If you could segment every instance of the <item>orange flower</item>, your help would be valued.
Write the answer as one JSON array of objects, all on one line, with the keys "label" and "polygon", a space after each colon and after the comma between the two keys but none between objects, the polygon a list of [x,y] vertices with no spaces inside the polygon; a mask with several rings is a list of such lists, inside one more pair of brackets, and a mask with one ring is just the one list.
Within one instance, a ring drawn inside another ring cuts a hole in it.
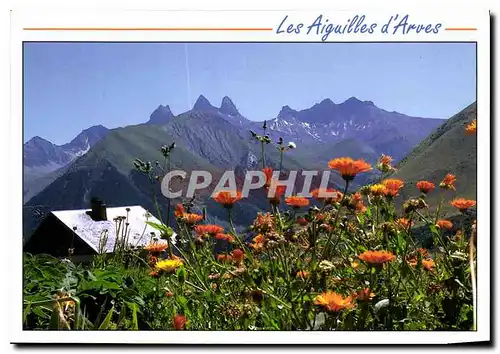
[{"label": "orange flower", "polygon": [[231,252],[231,256],[234,261],[239,262],[243,261],[243,260],[245,257],[245,253],[240,249],[236,249]]},{"label": "orange flower", "polygon": [[187,320],[185,316],[183,315],[175,315],[173,319],[173,327],[177,330],[183,330],[185,326],[185,324]]},{"label": "orange flower", "polygon": [[354,261],[352,263],[351,261],[351,266],[353,269],[357,269],[358,268],[360,264],[358,262]]},{"label": "orange flower", "polygon": [[214,236],[219,233],[223,233],[224,229],[223,227],[216,225],[196,225],[194,229],[197,234],[201,236],[206,235]]},{"label": "orange flower", "polygon": [[144,247],[144,251],[145,250],[151,253],[159,253],[165,251],[168,247],[168,243],[166,242],[157,242],[159,241],[150,243]]},{"label": "orange flower", "polygon": [[265,237],[261,234],[260,234],[253,238],[253,243],[249,244],[251,245],[249,246],[255,250],[261,250],[264,246]]},{"label": "orange flower", "polygon": [[412,225],[413,227],[413,223],[409,223],[411,222],[406,218],[400,218],[396,220],[396,223],[402,227],[403,229],[408,230]]},{"label": "orange flower", "polygon": [[361,290],[354,294],[354,298],[355,298],[360,301],[364,301],[368,302],[369,301],[375,297],[375,294],[368,288],[364,288],[366,289]]},{"label": "orange flower", "polygon": [[239,191],[221,191],[216,193],[213,199],[217,202],[221,204],[226,208],[230,208],[234,205],[233,204],[242,199],[242,193]]},{"label": "orange flower", "polygon": [[418,182],[417,182],[416,186],[422,193],[426,194],[435,188],[435,185],[432,183],[428,181],[423,180]]},{"label": "orange flower", "polygon": [[309,205],[309,199],[302,197],[295,196],[291,196],[285,199],[286,204],[294,208],[298,208],[305,207]]},{"label": "orange flower", "polygon": [[455,188],[454,184],[456,181],[456,176],[452,174],[448,173],[442,181],[439,186],[442,188],[446,189],[455,190]]},{"label": "orange flower", "polygon": [[272,168],[268,167],[261,170],[265,174],[266,180],[265,187],[269,187],[271,184],[273,172]]},{"label": "orange flower", "polygon": [[181,204],[177,204],[175,208],[174,214],[176,218],[178,218],[182,217],[185,212],[184,206]]},{"label": "orange flower", "polygon": [[[277,185],[274,191],[274,193],[271,193],[271,187],[269,187],[268,196],[269,202],[274,205],[279,205],[281,201],[281,197],[285,194],[286,190],[286,186],[284,185]],[[271,185],[277,184],[279,182],[275,181],[271,181]]]},{"label": "orange flower", "polygon": [[366,206],[363,203],[363,198],[361,194],[357,192],[356,192],[346,201],[349,208],[356,210],[356,211],[361,213],[367,210]]},{"label": "orange flower", "polygon": [[381,182],[381,184],[386,188],[385,193],[386,196],[389,196],[394,197],[398,195],[400,189],[404,186],[404,182],[398,179],[387,179]]},{"label": "orange flower", "polygon": [[465,130],[467,135],[472,135],[476,134],[477,130],[477,121],[475,118],[471,123],[467,125]]},{"label": "orange flower", "polygon": [[276,225],[275,219],[271,213],[265,213],[263,214],[259,212],[251,227],[253,231],[255,231],[261,233],[265,233],[274,230]]},{"label": "orange flower", "polygon": [[318,188],[311,191],[312,197],[319,201],[323,201],[329,204],[339,201],[341,199],[342,195],[340,192],[330,188]]},{"label": "orange flower", "polygon": [[425,270],[430,271],[432,271],[433,270],[435,266],[435,262],[431,259],[423,259],[422,262],[422,264]]},{"label": "orange flower", "polygon": [[228,234],[221,233],[217,233],[215,236],[216,239],[226,241],[230,243],[234,242],[234,237],[232,235]]},{"label": "orange flower", "polygon": [[370,164],[361,159],[357,160],[353,160],[352,158],[346,157],[338,158],[331,160],[328,164],[329,168],[338,171],[342,177],[345,181],[349,181],[353,180],[356,175],[360,173],[366,172],[372,170],[372,168]]},{"label": "orange flower", "polygon": [[462,198],[457,198],[450,202],[454,207],[456,207],[460,212],[464,212],[468,209],[476,205],[476,201]]},{"label": "orange flower", "polygon": [[382,172],[388,172],[396,169],[391,165],[393,158],[390,156],[382,154],[377,164],[377,169],[378,169]]},{"label": "orange flower", "polygon": [[296,275],[296,277],[302,279],[302,280],[306,279],[309,273],[306,271],[298,271]]},{"label": "orange flower", "polygon": [[354,304],[352,303],[352,299],[351,295],[346,298],[339,294],[331,291],[326,292],[319,295],[314,298],[314,304],[317,305],[322,306],[325,310],[333,312],[338,312],[345,309],[354,307]]},{"label": "orange flower", "polygon": [[232,257],[230,255],[224,254],[217,254],[216,258],[217,258],[218,261],[223,262],[228,262],[232,261]]},{"label": "orange flower", "polygon": [[418,253],[424,258],[429,257],[429,254],[427,249],[423,248],[417,248],[416,251]]},{"label": "orange flower", "polygon": [[370,264],[376,265],[380,265],[384,263],[389,262],[395,259],[395,257],[391,252],[387,251],[365,251],[365,252],[359,255],[358,258]]},{"label": "orange flower", "polygon": [[180,218],[188,225],[193,225],[203,220],[203,215],[196,214],[192,213],[184,213],[182,217]]},{"label": "orange flower", "polygon": [[451,221],[447,220],[438,220],[436,224],[436,228],[437,227],[441,229],[448,229],[446,230],[452,229],[453,225],[453,223]]}]

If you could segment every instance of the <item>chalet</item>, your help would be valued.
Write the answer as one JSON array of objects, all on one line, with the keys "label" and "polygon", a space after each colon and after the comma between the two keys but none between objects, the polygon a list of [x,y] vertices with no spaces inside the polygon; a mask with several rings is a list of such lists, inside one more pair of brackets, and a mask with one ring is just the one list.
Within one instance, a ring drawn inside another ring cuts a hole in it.
[{"label": "chalet", "polygon": [[146,223],[147,221],[160,224],[160,221],[150,214],[147,210],[140,206],[108,207],[101,201],[95,198],[91,202],[91,209],[52,211],[46,216],[30,238],[26,242],[23,247],[23,251],[35,254],[45,253],[57,257],[67,257],[71,252],[73,260],[87,260],[93,255],[100,253],[110,253],[114,251],[117,239],[126,243],[128,247],[141,247],[150,242],[154,237],[159,238],[160,232]]}]

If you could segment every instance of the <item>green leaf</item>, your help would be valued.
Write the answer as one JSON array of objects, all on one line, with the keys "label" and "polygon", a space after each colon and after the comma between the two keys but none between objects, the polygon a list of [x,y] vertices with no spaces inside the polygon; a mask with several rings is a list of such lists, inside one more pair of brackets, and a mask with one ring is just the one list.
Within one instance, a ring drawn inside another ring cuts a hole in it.
[{"label": "green leaf", "polygon": [[101,324],[98,329],[101,330],[106,330],[110,329],[111,321],[114,311],[114,307],[112,307],[106,316],[104,320]]},{"label": "green leaf", "polygon": [[137,304],[133,303],[127,302],[127,306],[131,309],[132,313],[132,328],[130,329],[136,330],[140,329],[138,328],[137,309]]},{"label": "green leaf", "polygon": [[28,314],[30,313],[31,307],[31,303],[28,303],[28,304],[24,310],[23,313],[23,323],[26,323]]},{"label": "green leaf", "polygon": [[172,228],[165,225],[147,221],[146,224],[158,230],[166,233],[171,235],[173,234],[173,230]]}]

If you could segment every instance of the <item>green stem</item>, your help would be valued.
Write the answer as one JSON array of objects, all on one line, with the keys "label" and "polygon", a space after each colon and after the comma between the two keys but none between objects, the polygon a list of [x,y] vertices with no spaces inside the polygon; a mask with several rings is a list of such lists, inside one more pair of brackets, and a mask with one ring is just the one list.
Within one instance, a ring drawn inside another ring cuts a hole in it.
[{"label": "green stem", "polygon": [[[171,202],[170,198],[166,198],[168,199],[167,214],[167,226],[170,226],[171,210]],[[168,159],[168,169],[167,173],[169,173],[171,170],[171,159],[169,154]]]},{"label": "green stem", "polygon": [[282,164],[283,160],[283,151],[280,147],[280,160],[279,171],[281,177]]},{"label": "green stem", "polygon": [[476,331],[477,329],[477,324],[476,311],[477,307],[476,286],[476,279],[474,261],[474,245],[476,234],[474,230],[471,234],[471,237],[469,241],[469,259],[471,279],[472,286],[473,308],[473,325],[472,330]]},{"label": "green stem", "polygon": [[337,229],[337,224],[339,215],[342,208],[343,201],[345,200],[345,196],[347,192],[349,184],[349,180],[346,180],[346,184],[344,190],[340,203],[340,207],[336,215],[334,220],[332,232],[329,235],[326,244],[325,243],[325,248],[321,258],[324,259],[329,252],[330,244],[333,234]]}]

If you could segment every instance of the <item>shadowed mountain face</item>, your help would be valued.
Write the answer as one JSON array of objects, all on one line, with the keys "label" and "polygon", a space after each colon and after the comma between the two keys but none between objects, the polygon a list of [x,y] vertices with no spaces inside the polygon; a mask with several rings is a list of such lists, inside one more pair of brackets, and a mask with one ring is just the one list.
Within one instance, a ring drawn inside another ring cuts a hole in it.
[{"label": "shadowed mountain face", "polygon": [[174,115],[168,105],[166,106],[161,105],[150,115],[150,119],[147,123],[147,124],[152,125],[163,125],[167,124],[172,117],[174,117]]},{"label": "shadowed mountain face", "polygon": [[[29,144],[37,147],[38,151],[45,151],[50,161],[56,161],[58,167],[45,174],[43,183],[39,183],[36,195],[26,203],[24,219],[25,235],[36,227],[40,215],[46,214],[48,210],[86,208],[91,197],[98,196],[110,206],[118,206],[128,204],[140,204],[155,214],[166,215],[167,200],[161,194],[158,182],[152,187],[148,178],[134,169],[133,162],[136,157],[162,166],[164,159],[159,150],[160,146],[177,143],[172,153],[172,168],[188,171],[201,170],[211,171],[215,179],[207,190],[199,193],[196,202],[199,208],[206,207],[209,217],[220,222],[227,219],[227,211],[209,198],[211,191],[224,171],[231,170],[236,172],[238,187],[242,185],[245,171],[262,169],[261,145],[251,138],[250,130],[263,134],[262,122],[250,121],[242,115],[229,97],[224,97],[219,108],[212,105],[204,96],[200,96],[190,111],[174,116],[169,107],[161,105],[153,111],[148,122],[144,124],[111,130],[89,129],[96,134],[87,134],[86,139],[79,136],[70,143],[81,148],[72,160],[68,160],[58,147],[47,141],[28,141],[28,155],[35,156]],[[297,148],[285,153],[283,157],[283,171],[299,170],[328,170],[327,163],[332,158],[346,156],[365,159],[373,164],[381,153],[394,155],[396,159],[403,157],[423,138],[444,121],[432,119],[414,118],[380,109],[370,102],[364,102],[352,98],[341,104],[336,104],[329,100],[325,100],[306,110],[296,111],[287,106],[283,107],[277,118],[267,121],[267,132],[275,143],[280,137],[288,141],[297,142]],[[258,211],[267,210],[268,206],[264,194],[257,192],[235,206],[234,215],[237,224],[249,225]],[[279,170],[280,153],[274,144],[266,144],[265,149],[265,165]],[[339,188],[344,184],[337,173],[331,173],[330,186]],[[153,189],[160,198],[160,211],[153,202]],[[177,188],[186,187],[187,181],[178,181]],[[313,181],[313,187],[318,187],[319,177]],[[99,141],[99,133],[106,137]]]},{"label": "shadowed mountain face", "polygon": [[282,136],[287,139],[303,143],[303,144],[337,142],[347,139],[354,139],[370,145],[378,154],[383,153],[391,155],[397,160],[402,158],[417,144],[431,132],[444,122],[440,119],[435,119],[411,117],[395,112],[389,112],[377,107],[370,101],[361,101],[353,97],[340,104],[336,104],[327,99],[307,109],[299,111],[293,110],[288,106],[284,106],[276,118],[268,121],[271,138]]},{"label": "shadowed mountain face", "polygon": [[24,144],[23,165],[24,170],[23,181],[23,200],[26,201],[40,191],[62,173],[62,169],[77,158],[83,155],[107,134],[109,130],[101,125],[88,128],[78,135],[69,143],[62,145],[56,145],[38,136],[31,139]]}]

